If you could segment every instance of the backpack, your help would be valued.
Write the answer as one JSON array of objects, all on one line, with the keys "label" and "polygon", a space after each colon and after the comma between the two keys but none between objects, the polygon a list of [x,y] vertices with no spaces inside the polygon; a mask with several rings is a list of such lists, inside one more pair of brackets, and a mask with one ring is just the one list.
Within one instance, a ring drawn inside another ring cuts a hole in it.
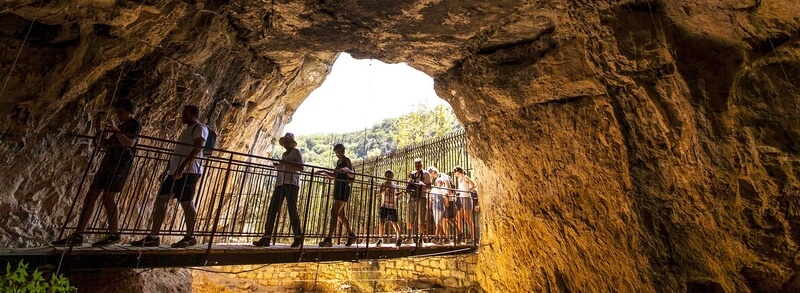
[{"label": "backpack", "polygon": [[408,183],[406,187],[406,193],[409,194],[410,198],[416,198],[414,199],[421,197],[422,190],[422,186],[421,186],[415,183],[420,182],[424,180],[424,175],[421,171],[416,173],[412,177],[413,181]]},{"label": "backpack", "polygon": [[[208,157],[212,156],[213,152],[213,149],[215,146],[217,138],[217,132],[212,129],[206,125],[203,125],[207,128],[208,132],[208,136],[205,143],[204,148],[202,151],[204,157]],[[195,131],[198,124],[201,124],[198,122],[192,131],[193,132]]]}]

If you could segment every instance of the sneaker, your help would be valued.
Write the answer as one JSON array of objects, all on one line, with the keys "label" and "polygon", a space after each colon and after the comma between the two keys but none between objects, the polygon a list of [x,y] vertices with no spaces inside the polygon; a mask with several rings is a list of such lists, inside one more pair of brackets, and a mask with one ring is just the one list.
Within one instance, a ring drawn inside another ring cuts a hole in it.
[{"label": "sneaker", "polygon": [[403,242],[401,237],[398,237],[398,238],[395,244],[396,244],[396,247],[401,247]]},{"label": "sneaker", "polygon": [[109,234],[105,237],[102,239],[92,244],[93,247],[103,247],[115,244],[120,242],[121,238],[120,234]]},{"label": "sneaker", "polygon": [[140,240],[131,242],[130,244],[131,246],[142,247],[156,247],[160,245],[160,238],[156,237],[152,237],[148,235],[144,238]]},{"label": "sneaker", "polygon": [[54,241],[50,243],[52,246],[59,247],[78,246],[82,246],[84,243],[84,238],[82,235],[78,234],[73,234],[65,238]]},{"label": "sneaker", "polygon": [[269,237],[263,237],[259,239],[259,240],[252,243],[254,246],[261,247],[267,247],[271,245],[271,242]]},{"label": "sneaker", "polygon": [[383,239],[379,239],[375,244],[375,247],[381,247],[383,241],[381,240]]},{"label": "sneaker", "polygon": [[347,242],[346,242],[345,246],[349,247],[350,246],[354,243],[357,237],[356,236],[354,233],[350,233],[347,238]]},{"label": "sneaker", "polygon": [[332,239],[328,237],[329,238],[326,238],[321,242],[319,244],[320,247],[331,247],[333,246],[332,241]]},{"label": "sneaker", "polygon": [[184,238],[177,242],[172,244],[171,247],[176,248],[184,248],[198,244],[197,243],[197,241],[195,237],[191,236],[185,236]]},{"label": "sneaker", "polygon": [[290,247],[295,248],[299,247],[304,243],[303,238],[294,238],[294,240]]}]

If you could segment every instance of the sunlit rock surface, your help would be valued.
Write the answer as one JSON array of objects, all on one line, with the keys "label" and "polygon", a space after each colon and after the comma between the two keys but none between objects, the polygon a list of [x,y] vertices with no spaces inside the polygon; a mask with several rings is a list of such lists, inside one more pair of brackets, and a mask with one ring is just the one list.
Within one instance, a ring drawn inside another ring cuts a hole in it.
[{"label": "sunlit rock surface", "polygon": [[208,113],[203,119],[223,130],[221,147],[265,154],[298,105],[324,79],[337,52],[409,64],[435,78],[437,93],[453,106],[468,132],[469,151],[483,198],[484,243],[475,273],[482,290],[493,292],[557,291],[569,292],[610,291],[772,292],[800,290],[797,253],[800,236],[800,67],[800,3],[794,0],[467,1],[445,0],[403,1],[45,1],[0,1],[0,76],[6,82],[0,97],[0,211],[1,245],[30,246],[45,244],[61,224],[90,150],[66,132],[89,133],[92,114],[107,108],[113,97],[128,97],[138,101],[145,134],[170,138],[179,127],[175,113],[184,102],[198,103]]}]

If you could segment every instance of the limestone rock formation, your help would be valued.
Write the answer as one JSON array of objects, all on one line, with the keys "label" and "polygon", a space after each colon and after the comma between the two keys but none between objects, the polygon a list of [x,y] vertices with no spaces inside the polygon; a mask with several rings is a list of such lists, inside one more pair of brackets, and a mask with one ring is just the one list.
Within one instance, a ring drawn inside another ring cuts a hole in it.
[{"label": "limestone rock formation", "polygon": [[303,99],[323,81],[338,51],[389,62],[405,62],[435,78],[437,92],[452,105],[467,129],[469,146],[483,200],[485,242],[475,274],[483,289],[490,292],[556,291],[615,291],[768,292],[800,290],[800,261],[796,258],[800,236],[800,139],[800,3],[794,0],[615,0],[467,1],[445,0],[389,1],[284,1],[243,0],[41,1],[0,1],[0,75],[4,80],[0,101],[0,208],[3,245],[29,246],[44,243],[62,221],[89,150],[66,132],[88,133],[92,116],[118,96],[137,99],[147,135],[170,137],[177,127],[174,111],[183,103],[193,102],[208,110],[205,119],[223,131],[222,147],[264,154]]}]

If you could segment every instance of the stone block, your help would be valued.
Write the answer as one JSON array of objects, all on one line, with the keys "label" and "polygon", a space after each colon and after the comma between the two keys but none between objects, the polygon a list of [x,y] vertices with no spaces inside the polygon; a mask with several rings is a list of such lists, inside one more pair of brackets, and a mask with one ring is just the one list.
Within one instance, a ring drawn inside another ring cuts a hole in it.
[{"label": "stone block", "polygon": [[460,283],[457,279],[450,277],[444,279],[443,284],[446,288],[461,288]]}]

